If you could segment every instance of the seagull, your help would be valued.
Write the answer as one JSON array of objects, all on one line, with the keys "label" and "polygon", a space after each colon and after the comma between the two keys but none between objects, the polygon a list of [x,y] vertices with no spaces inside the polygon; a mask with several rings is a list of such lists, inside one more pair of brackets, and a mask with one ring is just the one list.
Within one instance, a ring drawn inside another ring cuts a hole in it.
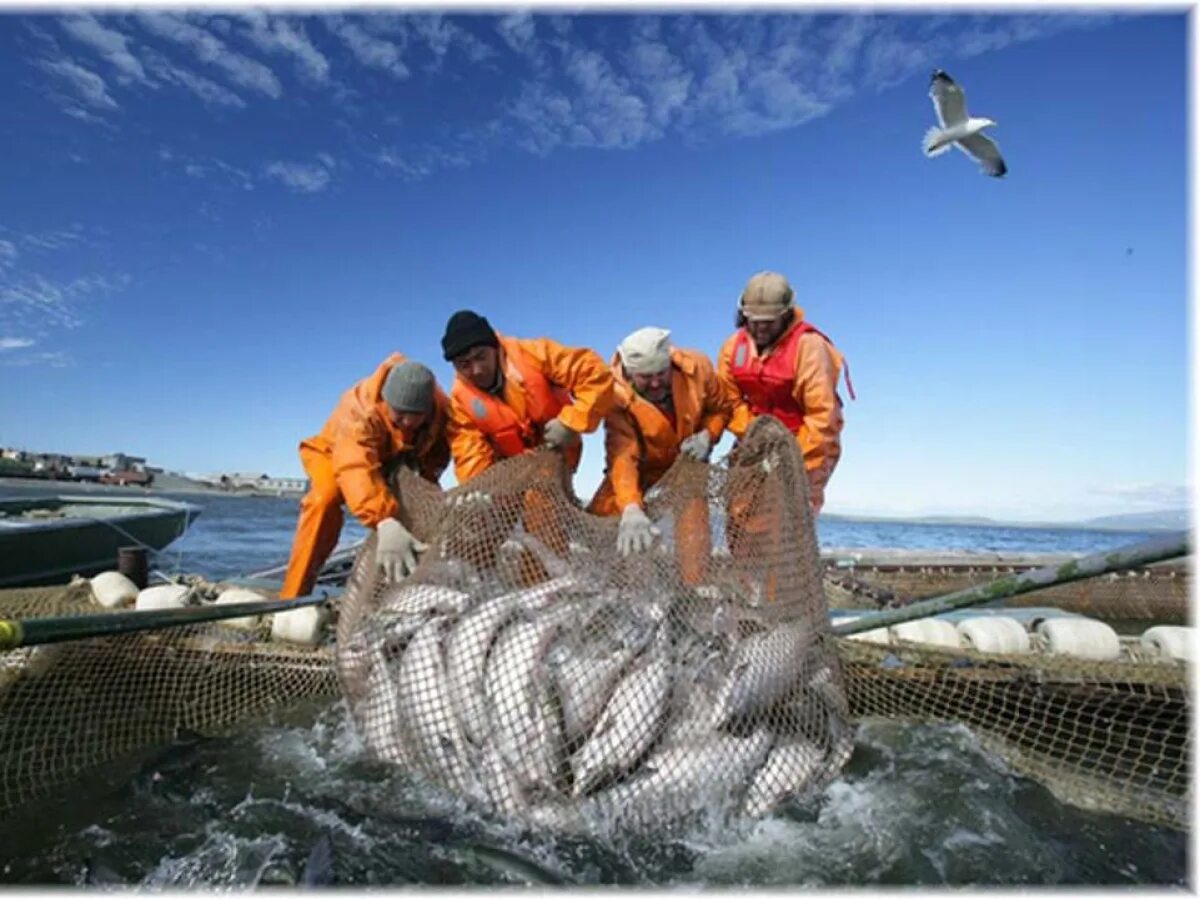
[{"label": "seagull", "polygon": [[926,132],[923,142],[923,151],[927,157],[938,156],[953,145],[981,164],[983,173],[995,177],[1006,175],[1007,168],[996,143],[982,133],[984,128],[996,125],[993,119],[968,117],[963,89],[945,72],[939,69],[933,72],[929,94],[933,102],[941,128],[932,127]]}]

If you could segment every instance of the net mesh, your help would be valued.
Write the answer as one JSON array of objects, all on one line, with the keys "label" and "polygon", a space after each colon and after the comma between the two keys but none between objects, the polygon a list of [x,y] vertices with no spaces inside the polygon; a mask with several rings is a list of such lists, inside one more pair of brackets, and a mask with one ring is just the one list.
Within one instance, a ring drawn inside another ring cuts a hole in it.
[{"label": "net mesh", "polygon": [[492,812],[564,829],[609,827],[661,829],[700,814],[762,814],[786,796],[818,788],[839,771],[853,748],[841,668],[831,636],[804,473],[791,435],[772,419],[762,419],[720,467],[681,460],[646,496],[646,510],[662,535],[650,552],[624,557],[616,552],[617,521],[587,514],[569,489],[559,455],[540,451],[500,464],[463,487],[444,493],[402,469],[395,476],[411,530],[431,547],[414,573],[401,584],[387,584],[374,575],[374,544],[368,540],[351,577],[339,618],[337,668],[365,744],[379,758],[396,762]]},{"label": "net mesh", "polygon": [[[263,633],[239,632],[213,623],[142,633],[78,640],[0,652],[0,814],[9,814],[127,756],[172,743],[184,734],[219,735],[242,722],[261,719],[277,708],[309,698],[338,696],[337,680],[329,649],[307,649],[262,639]],[[0,614],[7,618],[70,616],[104,612],[93,601],[87,580],[67,586],[8,590],[0,594]]]},{"label": "net mesh", "polygon": [[[1190,824],[1191,684],[1187,665],[1124,649],[1119,661],[1099,662],[1037,652],[1009,655],[832,638],[805,484],[792,437],[764,418],[726,461],[713,467],[681,460],[647,496],[647,509],[663,536],[646,556],[623,558],[615,552],[617,523],[582,512],[554,455],[535,454],[506,462],[462,488],[444,493],[402,469],[394,475],[414,532],[431,545],[415,575],[395,586],[379,581],[372,537],[358,553],[336,621],[336,644],[308,650],[212,624],[0,652],[0,814],[63,790],[129,754],[172,743],[185,731],[214,735],[301,701],[344,695],[368,751],[495,813],[566,829],[603,826],[664,827],[704,812],[759,815],[786,796],[817,791],[836,774],[853,748],[853,721],[872,719],[962,723],[1016,770],[1044,784],[1063,801],[1181,830]],[[0,615],[9,618],[98,613],[85,582],[68,586],[0,591]]]}]

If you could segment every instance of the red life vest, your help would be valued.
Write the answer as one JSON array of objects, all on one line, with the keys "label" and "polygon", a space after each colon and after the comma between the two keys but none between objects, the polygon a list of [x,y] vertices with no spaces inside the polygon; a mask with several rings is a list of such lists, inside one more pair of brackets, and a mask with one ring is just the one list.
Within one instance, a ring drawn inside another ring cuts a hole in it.
[{"label": "red life vest", "polygon": [[[461,377],[456,377],[452,389],[462,406],[468,409],[475,423],[501,459],[516,456],[540,445],[544,425],[556,417],[572,400],[567,390],[550,382],[533,361],[527,357],[514,338],[499,337],[506,381],[517,385],[524,398],[525,407],[523,417],[501,397],[478,389]],[[577,444],[567,451],[566,455],[572,469],[578,464],[581,445]]]},{"label": "red life vest", "polygon": [[804,420],[804,408],[793,395],[801,337],[807,333],[816,333],[829,344],[839,374],[844,360],[830,339],[807,321],[802,321],[793,327],[765,357],[756,352],[753,340],[745,328],[740,329],[734,342],[730,372],[742,396],[755,415],[769,414],[777,418],[791,431],[798,432]]}]

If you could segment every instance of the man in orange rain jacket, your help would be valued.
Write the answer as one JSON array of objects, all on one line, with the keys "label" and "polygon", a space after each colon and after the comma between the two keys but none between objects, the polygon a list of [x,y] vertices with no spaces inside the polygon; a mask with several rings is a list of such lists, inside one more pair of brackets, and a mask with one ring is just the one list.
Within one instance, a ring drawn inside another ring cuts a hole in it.
[{"label": "man in orange rain jacket", "polygon": [[541,446],[563,451],[571,473],[578,467],[581,453],[580,434],[594,431],[613,404],[613,377],[600,356],[590,349],[566,347],[547,338],[523,339],[498,336],[485,318],[465,309],[454,314],[448,322],[442,344],[445,359],[453,364],[457,373],[450,394],[450,445],[459,484],[466,483],[499,461]]},{"label": "man in orange rain jacket", "polygon": [[[728,424],[729,430],[740,438],[756,415],[772,414],[796,435],[807,473],[810,499],[814,515],[823,507],[825,487],[841,456],[842,404],[836,388],[845,361],[831,340],[804,319],[804,310],[794,305],[794,292],[785,277],[773,272],[762,272],[750,278],[739,300],[736,332],[724,342],[718,357],[718,374],[735,386],[740,399]],[[852,399],[854,394],[846,367],[847,385]]]},{"label": "man in orange rain jacket", "polygon": [[[708,358],[701,352],[671,347],[669,330],[646,326],[623,339],[612,362],[616,388],[616,404],[605,418],[607,471],[588,509],[598,515],[622,515],[616,548],[623,555],[647,549],[658,532],[643,510],[643,493],[659,481],[681,453],[699,461],[706,461],[733,411],[736,399],[731,390],[718,378]],[[696,586],[704,577],[710,552],[708,508],[702,496],[675,510],[676,548],[683,582]]]},{"label": "man in orange rain jacket", "polygon": [[320,434],[302,441],[298,452],[312,484],[302,500],[292,552],[280,597],[286,600],[311,593],[320,568],[335,546],[344,521],[343,501],[364,527],[377,530],[377,555],[381,567],[391,580],[398,580],[415,567],[417,553],[426,548],[400,522],[401,507],[385,480],[384,467],[391,462],[408,465],[434,484],[449,464],[448,423],[449,400],[428,368],[397,353],[388,357],[371,376],[360,381],[344,393]]},{"label": "man in orange rain jacket", "polygon": [[[578,467],[582,449],[580,434],[594,431],[613,404],[613,376],[599,355],[590,349],[569,348],[547,338],[521,339],[497,335],[485,318],[465,309],[450,317],[442,342],[445,359],[453,364],[457,373],[450,393],[450,444],[458,483],[466,484],[500,461],[542,446],[563,453],[567,479]],[[567,552],[567,532],[557,513],[553,497],[547,492],[531,487],[519,499],[524,528],[560,555]],[[545,573],[528,552],[522,552],[517,565],[519,583],[527,585],[540,581]],[[490,539],[470,550],[478,564],[491,565],[499,542]],[[494,509],[494,520],[502,519],[504,510]]]}]

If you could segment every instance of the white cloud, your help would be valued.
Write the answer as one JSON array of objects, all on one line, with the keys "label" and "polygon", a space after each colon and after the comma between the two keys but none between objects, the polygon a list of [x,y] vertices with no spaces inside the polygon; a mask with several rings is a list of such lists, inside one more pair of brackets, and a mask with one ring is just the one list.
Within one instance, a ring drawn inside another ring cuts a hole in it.
[{"label": "white cloud", "polygon": [[295,57],[297,68],[302,76],[318,84],[329,82],[330,64],[326,58],[310,41],[301,22],[279,16],[270,16],[263,12],[255,10],[241,13],[240,17],[248,23],[248,29],[243,33],[260,49],[273,53],[287,53]]},{"label": "white cloud", "polygon": [[20,354],[10,357],[6,356],[0,359],[0,364],[9,367],[28,367],[40,365],[55,368],[69,367],[74,364],[74,360],[68,355],[62,352],[42,352],[29,354]]},{"label": "white cloud", "polygon": [[75,90],[81,100],[96,109],[114,110],[120,107],[108,92],[107,85],[103,78],[92,71],[67,60],[41,60],[39,64],[44,70],[59,77]]},{"label": "white cloud", "polygon": [[124,288],[129,282],[128,276],[120,275],[113,278],[95,275],[76,278],[65,282],[54,281],[35,273],[10,284],[0,285],[0,326],[13,327],[43,333],[52,328],[74,328],[82,324],[83,317],[76,307],[78,301],[92,294],[111,292]]},{"label": "white cloud", "polygon": [[76,223],[68,227],[26,234],[19,237],[19,241],[23,247],[40,251],[52,251],[61,249],[80,242],[84,240],[83,229]]},{"label": "white cloud", "polygon": [[397,79],[403,80],[410,76],[410,71],[402,60],[402,48],[396,44],[370,34],[360,26],[340,16],[333,16],[323,20],[328,29],[335,35],[340,38],[360,64],[388,73]]},{"label": "white cloud", "polygon": [[147,63],[155,75],[165,81],[184,88],[206,104],[231,108],[243,108],[247,105],[236,93],[202,76],[173,64],[164,55],[150,50],[147,54]]},{"label": "white cloud", "polygon": [[323,191],[331,182],[332,178],[329,168],[322,164],[275,161],[267,165],[264,169],[265,176],[279,181],[293,191],[301,193],[317,193]]},{"label": "white cloud", "polygon": [[534,49],[536,32],[536,26],[532,15],[527,12],[509,14],[501,17],[496,24],[496,30],[508,46],[515,52],[522,54],[530,53]]},{"label": "white cloud", "polygon": [[223,71],[228,78],[239,86],[256,91],[277,100],[283,93],[281,84],[270,68],[256,60],[230,50],[225,43],[204,29],[190,23],[171,13],[143,13],[138,15],[138,20],[146,30],[158,37],[189,47],[197,59]]},{"label": "white cloud", "polygon": [[0,239],[0,270],[11,268],[19,257],[19,253],[15,244],[7,240]]},{"label": "white cloud", "polygon": [[14,338],[4,337],[0,339],[0,352],[17,349],[27,348],[35,344],[34,340],[26,338]]},{"label": "white cloud", "polygon": [[89,14],[80,14],[60,19],[59,24],[66,32],[78,41],[89,46],[94,50],[120,73],[119,79],[126,82],[136,82],[146,85],[153,85],[142,64],[128,48],[128,39],[124,34],[106,27]]}]

